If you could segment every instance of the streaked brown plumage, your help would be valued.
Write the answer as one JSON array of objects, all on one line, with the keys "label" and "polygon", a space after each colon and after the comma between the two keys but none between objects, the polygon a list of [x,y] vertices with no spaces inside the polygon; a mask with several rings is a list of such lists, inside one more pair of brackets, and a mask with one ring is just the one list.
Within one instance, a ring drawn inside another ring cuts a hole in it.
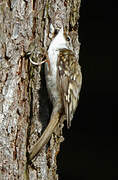
[{"label": "streaked brown plumage", "polygon": [[57,82],[59,90],[61,93],[61,98],[64,106],[64,110],[67,118],[67,125],[68,129],[71,125],[71,122],[75,111],[78,103],[80,90],[81,89],[82,77],[81,70],[76,58],[74,54],[71,50],[65,49],[61,49],[58,57],[58,61],[57,65],[58,69],[57,78]]}]

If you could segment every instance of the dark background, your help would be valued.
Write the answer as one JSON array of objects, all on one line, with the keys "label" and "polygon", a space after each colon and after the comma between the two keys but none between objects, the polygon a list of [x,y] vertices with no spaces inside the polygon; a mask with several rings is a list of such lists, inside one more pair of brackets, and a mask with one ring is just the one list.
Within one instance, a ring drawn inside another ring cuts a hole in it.
[{"label": "dark background", "polygon": [[58,156],[58,171],[60,180],[100,180],[113,180],[118,179],[118,160],[117,156],[118,152],[117,141],[118,141],[117,132],[117,126],[112,127],[114,124],[112,122],[113,111],[115,112],[117,103],[116,98],[116,94],[117,90],[113,90],[112,73],[112,63],[111,50],[112,46],[111,41],[112,19],[112,3],[108,1],[89,0],[82,0],[81,4],[79,26],[79,41],[81,42],[80,57],[80,64],[82,68],[83,78],[83,84],[81,92],[80,100],[77,111],[74,118],[72,122],[72,126],[70,130],[64,129],[64,133],[65,141],[61,145],[61,150]]}]

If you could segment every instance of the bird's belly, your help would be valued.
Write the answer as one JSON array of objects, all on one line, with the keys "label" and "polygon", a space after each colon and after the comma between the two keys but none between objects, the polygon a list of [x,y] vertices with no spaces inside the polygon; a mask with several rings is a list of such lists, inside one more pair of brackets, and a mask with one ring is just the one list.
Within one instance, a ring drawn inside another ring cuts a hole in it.
[{"label": "bird's belly", "polygon": [[[46,82],[49,96],[51,101],[53,105],[55,104],[57,100],[59,100],[60,95],[58,90],[56,77],[57,75],[57,71],[51,71],[51,73],[47,72],[46,74],[48,74],[46,77]],[[48,71],[46,67],[45,71]]]}]

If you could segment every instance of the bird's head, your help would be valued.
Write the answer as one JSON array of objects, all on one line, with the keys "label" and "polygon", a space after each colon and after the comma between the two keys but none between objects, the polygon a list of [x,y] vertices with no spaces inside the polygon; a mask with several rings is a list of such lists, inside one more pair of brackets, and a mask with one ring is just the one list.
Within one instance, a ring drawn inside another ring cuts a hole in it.
[{"label": "bird's head", "polygon": [[71,49],[72,44],[71,43],[71,39],[66,33],[63,28],[63,25],[62,27],[58,33],[52,41],[50,45],[50,47],[56,50],[65,49]]}]

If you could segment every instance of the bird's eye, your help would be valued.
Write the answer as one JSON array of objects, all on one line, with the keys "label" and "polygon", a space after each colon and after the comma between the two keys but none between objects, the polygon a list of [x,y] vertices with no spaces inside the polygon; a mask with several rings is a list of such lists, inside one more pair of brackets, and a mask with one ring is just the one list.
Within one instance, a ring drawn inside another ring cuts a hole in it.
[{"label": "bird's eye", "polygon": [[66,40],[69,41],[70,41],[70,37],[67,37]]}]

